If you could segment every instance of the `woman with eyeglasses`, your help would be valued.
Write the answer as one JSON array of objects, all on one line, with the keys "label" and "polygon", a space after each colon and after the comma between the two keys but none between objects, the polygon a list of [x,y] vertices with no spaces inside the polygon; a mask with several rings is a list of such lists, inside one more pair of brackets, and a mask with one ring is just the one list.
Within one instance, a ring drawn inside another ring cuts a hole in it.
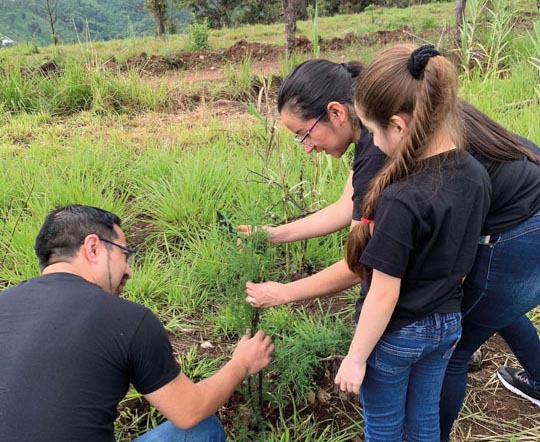
[{"label": "woman with eyeglasses", "polygon": [[[448,433],[464,398],[467,374],[467,362],[477,348],[495,332],[500,332],[525,370],[500,367],[498,374],[506,387],[532,401],[540,400],[540,341],[533,325],[524,314],[540,303],[540,285],[537,278],[537,264],[540,258],[540,171],[537,146],[525,139],[515,136],[465,101],[458,99],[458,114],[463,124],[465,147],[488,170],[493,186],[492,204],[485,223],[474,267],[465,282],[464,317],[464,333],[447,371],[448,380],[443,388],[443,435]],[[305,218],[279,226],[264,226],[272,243],[281,244],[330,234],[348,225],[353,226],[361,220],[361,204],[369,183],[384,164],[385,154],[373,144],[372,137],[361,125],[355,113],[352,101],[353,87],[362,70],[360,63],[339,63],[318,59],[301,63],[285,79],[278,94],[278,108],[283,123],[303,145],[306,152],[323,152],[338,158],[354,145],[352,169],[340,198],[332,204]],[[346,261],[342,260],[312,276],[285,284],[270,281],[257,284],[250,282],[246,284],[247,301],[255,307],[268,307],[338,293],[357,284],[361,279],[348,269]],[[249,234],[251,227],[243,225],[237,228],[241,233]],[[361,297],[367,293],[367,285],[362,283]]]}]

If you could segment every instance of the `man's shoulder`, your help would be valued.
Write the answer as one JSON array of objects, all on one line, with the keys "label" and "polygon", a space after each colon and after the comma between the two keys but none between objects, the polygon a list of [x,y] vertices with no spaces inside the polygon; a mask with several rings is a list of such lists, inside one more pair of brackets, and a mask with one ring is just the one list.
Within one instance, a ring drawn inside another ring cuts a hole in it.
[{"label": "man's shoulder", "polygon": [[139,315],[143,315],[150,310],[146,307],[140,304],[110,294],[97,285],[77,275],[69,273],[58,272],[44,275],[29,279],[7,289],[0,293],[0,297],[15,299],[26,303],[26,299],[34,296],[47,297],[48,304],[63,303],[68,299],[73,303],[78,303],[83,304],[96,310],[109,311],[113,312],[119,310]]}]

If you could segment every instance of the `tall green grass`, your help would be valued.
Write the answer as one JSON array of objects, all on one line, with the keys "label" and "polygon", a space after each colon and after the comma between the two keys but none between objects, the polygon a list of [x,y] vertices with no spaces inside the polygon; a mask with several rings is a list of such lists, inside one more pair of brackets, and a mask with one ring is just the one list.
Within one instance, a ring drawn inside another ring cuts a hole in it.
[{"label": "tall green grass", "polygon": [[[307,261],[316,271],[342,257],[343,232],[288,247],[269,246],[265,241],[237,243],[236,235],[218,224],[217,210],[235,224],[275,224],[338,199],[350,168],[350,156],[337,160],[328,157],[306,156],[279,124],[272,135],[272,116],[256,112],[212,117],[213,104],[203,104],[193,112],[172,111],[167,88],[161,81],[149,82],[135,70],[119,75],[97,69],[95,60],[106,52],[121,48],[97,43],[82,64],[72,62],[75,53],[57,58],[63,70],[49,76],[21,74],[21,54],[13,52],[0,75],[0,189],[0,283],[5,287],[39,274],[32,243],[46,213],[57,206],[72,203],[90,204],[114,211],[123,218],[128,244],[137,250],[133,279],[127,285],[124,297],[145,304],[159,315],[172,337],[186,347],[180,358],[183,370],[196,378],[207,376],[217,369],[222,358],[208,357],[194,334],[227,350],[250,322],[254,311],[243,301],[245,280],[287,280]],[[282,413],[264,427],[260,441],[350,440],[361,431],[360,413],[345,419],[345,428],[333,422],[319,422],[306,408],[319,386],[313,384],[313,372],[325,368],[322,358],[345,353],[351,334],[353,291],[345,297],[345,306],[328,308],[328,302],[314,302],[265,310],[260,317],[261,326],[275,338],[277,356],[265,375],[264,398]],[[478,38],[492,61],[474,65],[462,75],[461,95],[515,132],[539,143],[540,136],[537,58],[537,28],[531,28],[531,33],[504,33],[504,27],[476,29]],[[421,15],[436,5],[396,11],[377,8],[361,16],[318,19],[318,31],[325,39],[330,32],[325,23],[339,23],[340,36],[350,27],[358,32],[394,25],[404,18],[439,23],[451,3],[442,3],[437,14]],[[155,411],[129,406],[122,409],[122,420],[118,428],[118,440],[129,440],[134,433],[146,430],[161,419]],[[234,441],[252,440],[249,423],[239,419],[229,438]],[[255,32],[255,27],[232,30],[210,31],[225,41],[242,32]],[[243,71],[231,67],[231,82],[252,76],[247,61]],[[471,417],[481,423],[489,420],[481,409]],[[502,40],[493,39],[493,51],[487,48],[489,35],[505,36]],[[248,389],[242,388],[238,396],[249,404]],[[171,49],[146,41],[157,52]],[[477,21],[493,20],[484,9]],[[360,48],[368,59],[374,48]],[[514,426],[518,441],[524,429]],[[128,402],[140,400],[132,392]],[[538,311],[530,316],[538,323]]]}]

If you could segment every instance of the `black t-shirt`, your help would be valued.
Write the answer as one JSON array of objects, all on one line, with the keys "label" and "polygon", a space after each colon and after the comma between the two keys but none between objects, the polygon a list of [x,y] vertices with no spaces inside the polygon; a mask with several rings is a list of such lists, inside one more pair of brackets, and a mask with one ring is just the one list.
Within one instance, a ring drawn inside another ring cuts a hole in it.
[{"label": "black t-shirt", "polygon": [[[474,152],[470,152],[473,157],[482,163],[488,172],[492,183],[492,203],[483,227],[482,235],[496,234],[509,229],[518,225],[540,210],[540,165],[529,161],[524,157],[520,161],[500,162],[490,160]],[[378,147],[374,145],[372,137],[367,130],[363,129],[359,140],[355,146],[353,165],[353,212],[352,219],[358,221],[361,217],[361,204],[371,179],[378,173],[385,161],[385,155]],[[540,149],[531,141],[516,135],[533,154],[540,155]]]},{"label": "black t-shirt", "polygon": [[474,261],[480,232],[490,204],[491,184],[486,170],[467,153],[454,150],[426,159],[422,171],[389,186],[380,195],[376,210],[373,235],[360,258],[363,264],[395,277],[402,279],[399,299],[386,331],[396,330],[434,312],[444,313],[459,312],[463,293],[461,287],[462,278],[470,271]]},{"label": "black t-shirt", "polygon": [[66,273],[54,273],[31,279],[0,293],[0,442],[108,442],[114,440],[113,423],[117,416],[116,407],[128,390],[130,382],[142,394],[151,393],[174,379],[181,372],[171,349],[167,334],[161,323],[147,308],[109,294],[97,286],[77,276]]},{"label": "black t-shirt", "polygon": [[[471,153],[486,169],[491,177],[493,191],[492,203],[482,232],[483,236],[502,232],[518,225],[540,210],[540,165],[529,161],[524,157],[519,161],[499,162],[490,160],[476,153]],[[517,136],[535,155],[539,155],[540,151],[530,140]]]},{"label": "black t-shirt", "polygon": [[385,154],[376,146],[374,145],[372,135],[364,128],[362,128],[361,136],[355,146],[352,168],[353,174],[352,180],[353,190],[353,210],[352,219],[358,221],[361,217],[361,208],[362,200],[367,190],[369,182],[378,172],[382,167],[386,158]]}]

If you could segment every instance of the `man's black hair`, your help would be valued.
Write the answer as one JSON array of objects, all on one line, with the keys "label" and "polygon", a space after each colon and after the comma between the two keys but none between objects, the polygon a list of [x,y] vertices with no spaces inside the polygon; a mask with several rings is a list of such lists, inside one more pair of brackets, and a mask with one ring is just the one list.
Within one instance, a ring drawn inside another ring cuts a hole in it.
[{"label": "man's black hair", "polygon": [[90,234],[95,234],[106,239],[116,239],[118,235],[114,230],[114,225],[121,226],[121,221],[118,216],[107,211],[94,207],[74,204],[59,208],[49,213],[36,238],[34,248],[41,269],[49,265],[59,262],[68,261],[73,258],[81,246],[83,240]]}]

